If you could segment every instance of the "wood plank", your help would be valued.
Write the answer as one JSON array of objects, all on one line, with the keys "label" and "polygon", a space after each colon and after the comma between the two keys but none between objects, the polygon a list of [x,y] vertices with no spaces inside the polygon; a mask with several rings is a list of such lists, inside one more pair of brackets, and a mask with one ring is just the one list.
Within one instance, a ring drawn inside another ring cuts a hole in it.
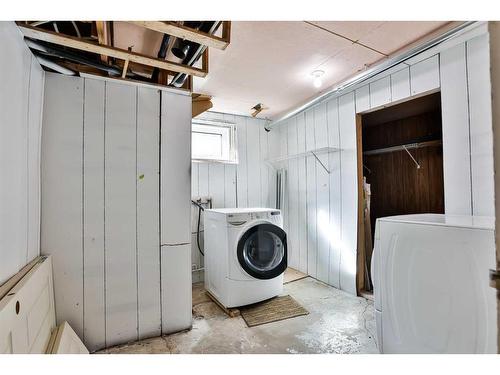
[{"label": "wood plank", "polygon": [[158,205],[160,200],[159,185],[159,179],[160,169],[159,164],[160,154],[159,147],[160,137],[159,130],[160,94],[159,90],[142,87],[137,87],[137,96],[137,203],[137,268],[138,276],[137,280],[138,296],[138,329],[139,339],[161,335],[160,272],[160,221]]},{"label": "wood plank", "polygon": [[487,33],[466,42],[468,91],[470,122],[470,136],[472,196],[473,215],[486,216],[494,216],[494,182],[493,151],[491,98],[491,88],[489,66],[489,42]]},{"label": "wood plank", "polygon": [[341,148],[341,163],[342,169],[341,173],[342,211],[342,247],[341,258],[340,281],[341,289],[352,294],[356,295],[356,262],[357,240],[357,177],[356,131],[354,93],[349,93],[339,98],[339,120]]},{"label": "wood plank", "polygon": [[[307,210],[307,246],[308,250],[307,255],[307,274],[313,277],[317,277],[317,216],[316,205],[317,201],[316,180],[316,164],[317,162],[313,155],[306,158],[306,176],[307,184],[306,188]],[[315,146],[314,129],[314,113],[312,109],[305,111],[306,150],[313,150]]]},{"label": "wood plank", "polygon": [[191,199],[191,172],[190,168],[191,162],[191,97],[170,92],[162,91],[161,96],[161,167],[160,176],[161,180],[160,195],[161,219],[161,245],[190,243],[191,237],[190,229],[191,223]]},{"label": "wood plank", "polygon": [[203,113],[207,111],[213,107],[213,104],[210,97],[205,98],[207,99],[201,100],[196,99],[198,100],[193,99],[192,104],[192,118],[194,118]]},{"label": "wood plank", "polygon": [[264,162],[269,158],[268,132],[264,129],[266,122],[265,120],[261,120],[259,128],[260,146],[260,167],[261,189],[261,195],[262,203],[261,201],[263,207],[270,207],[269,186],[270,181],[272,178],[272,172],[268,165]]},{"label": "wood plank", "polygon": [[[83,191],[83,178],[82,174],[83,154],[83,78],[69,77],[54,73],[46,73],[43,121],[42,154],[42,167],[41,171],[42,183],[41,254],[52,254],[55,301],[57,308],[56,314],[58,322],[69,321],[79,335],[83,335],[83,252],[82,235],[83,209],[82,205]],[[60,178],[62,172],[65,178]]]},{"label": "wood plank", "polygon": [[200,77],[205,77],[208,73],[202,69],[191,67],[185,65],[156,58],[114,47],[98,45],[85,41],[75,37],[62,35],[54,32],[41,29],[23,24],[18,24],[25,37],[48,42],[84,51],[130,61],[158,68]]},{"label": "wood plank", "polygon": [[[299,265],[299,255],[300,251],[299,240],[298,215],[298,159],[291,159],[288,162],[287,174],[288,206],[289,214],[288,212],[289,229],[287,234],[288,246],[288,265],[293,268],[298,269]],[[290,120],[288,127],[288,139],[287,144],[289,153],[293,155],[298,153],[297,122],[296,116]]]},{"label": "wood plank", "polygon": [[[297,200],[298,221],[297,228],[298,226],[299,245],[299,263],[298,270],[304,273],[307,273],[307,227],[306,186],[307,182],[306,167],[306,158],[302,157],[297,160],[298,168],[298,202]],[[305,152],[306,144],[306,139],[305,116],[303,112],[297,115],[297,152],[301,153]]]},{"label": "wood plank", "polygon": [[261,120],[248,118],[246,119],[247,127],[247,160],[248,182],[248,203],[249,207],[262,207],[260,171],[260,144],[259,127]]},{"label": "wood plank", "polygon": [[236,116],[237,146],[238,144],[238,158],[239,162],[237,166],[237,207],[242,208],[248,207],[248,187],[247,164],[247,125],[246,118],[241,116]]},{"label": "wood plank", "polygon": [[239,309],[237,308],[227,308],[220,302],[219,302],[217,298],[207,290],[206,289],[206,293],[209,298],[231,318],[233,318],[241,315]]},{"label": "wood plank", "polygon": [[108,346],[127,342],[138,338],[137,323],[137,275],[136,220],[136,87],[112,82],[106,82],[105,147],[105,259],[106,285],[106,342]]},{"label": "wood plank", "polygon": [[[328,283],[329,275],[329,237],[331,232],[329,225],[329,173],[316,161],[316,181],[315,179],[317,201],[316,205],[317,235],[317,242],[316,277],[323,282]],[[326,103],[322,103],[314,108],[315,149],[328,147],[327,111]],[[329,157],[327,153],[317,156],[328,169],[329,167]]]},{"label": "wood plank", "polygon": [[468,105],[466,59],[464,42],[440,54],[441,95],[443,148],[445,210],[445,214],[472,215],[470,161],[469,124],[469,114]]},{"label": "wood plank", "polygon": [[42,126],[43,96],[44,86],[44,71],[38,63],[35,56],[32,57],[30,76],[29,104],[28,139],[28,169],[27,173],[28,179],[28,237],[27,256],[24,263],[26,263],[37,257],[40,252],[40,162],[41,157],[40,153]]},{"label": "wood plank", "polygon": [[159,32],[194,42],[210,47],[216,48],[221,50],[225,50],[230,42],[223,37],[220,37],[172,22],[156,21],[129,21],[131,23]]},{"label": "wood plank", "polygon": [[175,332],[190,328],[192,324],[192,285],[191,262],[191,244],[181,245],[161,246],[162,304],[162,334],[166,334]]},{"label": "wood plank", "polygon": [[[237,207],[237,191],[236,193],[237,185],[237,165],[231,164],[224,164],[225,174],[225,207]],[[235,116],[230,114],[224,114],[223,119],[232,123],[235,123]]]},{"label": "wood plank", "polygon": [[104,183],[104,145],[105,81],[86,78],[84,87],[85,91],[85,100],[83,132],[84,141],[83,158],[84,183],[83,190],[83,239],[84,257],[83,261],[84,279],[84,330],[82,338],[92,352],[106,347],[105,326],[105,281],[104,214],[105,210],[104,195],[105,188]]},{"label": "wood plank", "polygon": [[0,286],[0,300],[6,295],[7,295],[12,288],[37,264],[40,260],[42,258],[38,257],[31,261],[26,265],[17,273]]},{"label": "wood plank", "polygon": [[[330,246],[329,284],[334,286],[340,289],[340,280],[341,240],[341,175],[340,152],[333,152],[329,154],[329,167],[330,173],[329,177],[330,211]],[[329,147],[340,148],[339,120],[338,113],[338,99],[331,99],[327,104],[328,140]]]}]

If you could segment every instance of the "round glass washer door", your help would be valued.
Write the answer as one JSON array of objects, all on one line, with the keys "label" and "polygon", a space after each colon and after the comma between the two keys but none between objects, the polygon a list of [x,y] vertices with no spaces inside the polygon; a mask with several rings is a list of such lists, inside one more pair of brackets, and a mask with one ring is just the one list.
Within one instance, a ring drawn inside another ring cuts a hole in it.
[{"label": "round glass washer door", "polygon": [[270,279],[278,276],[284,272],[287,266],[287,248],[286,233],[278,226],[271,224],[258,224],[247,230],[239,240],[237,248],[237,254],[240,265],[248,274],[258,279]]}]

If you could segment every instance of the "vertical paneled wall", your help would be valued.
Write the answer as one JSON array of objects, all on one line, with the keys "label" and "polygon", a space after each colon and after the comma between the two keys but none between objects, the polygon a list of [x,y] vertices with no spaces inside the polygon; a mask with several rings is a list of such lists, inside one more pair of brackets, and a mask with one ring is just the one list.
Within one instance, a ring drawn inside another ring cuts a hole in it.
[{"label": "vertical paneled wall", "polygon": [[430,55],[416,57],[370,80],[352,91],[343,93],[304,111],[273,128],[268,136],[280,150],[273,150],[273,155],[290,156],[327,147],[340,148],[340,152],[334,151],[318,155],[321,165],[312,154],[288,160],[286,167],[288,171],[288,199],[285,205],[284,220],[288,234],[291,266],[329,284],[352,293],[356,293],[357,221],[357,162],[356,113],[375,110],[394,103],[410,99],[415,96],[441,90],[443,131],[445,212],[449,214],[494,215],[493,171],[488,34],[476,32],[468,39],[462,35],[462,42],[451,43]]},{"label": "vertical paneled wall", "polygon": [[155,89],[101,80],[47,73],[45,86],[44,125],[42,140],[42,226],[41,247],[43,253],[53,255],[55,299],[58,322],[67,320],[91,351],[111,345],[161,334],[161,329],[159,177],[160,92]]},{"label": "vertical paneled wall", "polygon": [[27,263],[39,255],[40,217],[40,139],[42,123],[44,72],[25,44],[22,34],[13,22],[0,22],[0,47],[2,51],[0,62],[0,81],[2,85],[0,92],[0,170],[2,177],[0,188],[0,285],[15,274]]},{"label": "vertical paneled wall", "polygon": [[[233,207],[269,207],[274,204],[275,192],[274,170],[266,161],[277,150],[273,139],[269,139],[269,133],[264,128],[266,121],[262,119],[212,112],[206,112],[199,118],[214,120],[221,120],[236,124],[238,156],[239,164],[204,163],[192,162],[192,177],[191,194],[193,198],[202,197],[212,197],[214,208]],[[198,215],[198,208],[192,207],[192,238],[191,242],[192,252],[193,282],[203,281],[203,272],[199,269],[203,267],[203,258],[198,250],[196,238]],[[200,240],[203,248],[203,231]],[[203,214],[202,216],[201,230],[203,230]]]}]

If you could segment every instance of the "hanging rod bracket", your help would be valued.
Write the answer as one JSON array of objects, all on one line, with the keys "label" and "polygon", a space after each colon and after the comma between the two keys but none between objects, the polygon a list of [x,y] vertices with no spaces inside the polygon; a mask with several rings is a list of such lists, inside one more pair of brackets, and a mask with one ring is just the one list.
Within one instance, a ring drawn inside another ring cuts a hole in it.
[{"label": "hanging rod bracket", "polygon": [[[403,145],[402,147],[407,153],[416,165],[418,170],[419,169],[422,167],[420,165],[410,152],[408,149],[406,145]],[[416,148],[419,146],[414,147]]]}]

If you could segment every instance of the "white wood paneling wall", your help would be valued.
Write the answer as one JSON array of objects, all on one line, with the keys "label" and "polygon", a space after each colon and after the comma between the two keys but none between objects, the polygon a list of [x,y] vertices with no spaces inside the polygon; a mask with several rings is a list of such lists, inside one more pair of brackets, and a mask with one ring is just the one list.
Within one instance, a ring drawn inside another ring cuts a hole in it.
[{"label": "white wood paneling wall", "polygon": [[[239,164],[204,163],[192,162],[191,193],[192,198],[205,197],[212,197],[213,208],[234,207],[265,207],[274,206],[275,190],[275,170],[267,164],[267,160],[271,157],[276,157],[280,151],[279,138],[269,138],[270,133],[264,130],[266,120],[242,116],[212,112],[208,112],[200,115],[200,119],[221,120],[236,124],[238,156]],[[192,207],[191,238],[191,268],[196,269],[203,268],[203,258],[199,252],[196,240],[196,233],[198,217],[198,208]],[[193,282],[203,281],[203,272],[199,271],[193,271]],[[203,249],[203,213],[201,227],[200,242]]]},{"label": "white wood paneling wall", "polygon": [[297,266],[296,254],[299,254],[298,269],[318,279],[352,293],[356,293],[357,201],[356,113],[369,111],[441,89],[443,133],[445,212],[451,214],[493,215],[493,170],[488,37],[483,27],[471,31],[469,39],[462,34],[455,43],[448,41],[442,50],[427,51],[399,66],[371,79],[359,86],[304,111],[272,129],[269,136],[280,149],[273,150],[273,154],[284,156],[325,147],[327,139],[329,147],[340,147],[342,152],[332,152],[320,158],[331,173],[326,175],[320,164],[311,156],[287,162],[289,191],[288,208],[284,213],[288,225],[291,266]]},{"label": "white wood paneling wall", "polygon": [[[42,253],[53,255],[56,310],[58,322],[67,320],[91,351],[132,340],[161,335],[163,325],[166,331],[173,331],[187,321],[181,329],[189,327],[191,315],[184,302],[191,299],[189,213],[191,99],[187,95],[160,91],[154,88],[101,79],[73,77],[47,73],[45,88],[44,125],[42,143]],[[168,245],[184,241],[186,246],[160,251],[160,202],[162,202],[162,223],[170,224],[163,237]],[[162,169],[160,174],[160,130],[162,147]],[[171,177],[162,180],[160,200],[160,176]],[[183,285],[180,275],[188,281]]]},{"label": "white wood paneling wall", "polygon": [[12,276],[39,254],[40,226],[40,140],[42,120],[44,72],[25,44],[22,34],[13,22],[0,22],[0,47],[2,51],[0,62],[0,81],[2,85],[0,92],[0,169],[3,179],[0,190],[0,285]]},{"label": "white wood paneling wall", "polygon": [[190,95],[180,95],[169,92],[163,92],[161,98],[161,164],[160,168],[161,182],[161,236],[162,240],[161,247],[161,318],[163,334],[174,332],[191,327],[192,292],[191,287],[191,268],[190,264],[191,252],[191,159],[191,114],[192,104]]}]

